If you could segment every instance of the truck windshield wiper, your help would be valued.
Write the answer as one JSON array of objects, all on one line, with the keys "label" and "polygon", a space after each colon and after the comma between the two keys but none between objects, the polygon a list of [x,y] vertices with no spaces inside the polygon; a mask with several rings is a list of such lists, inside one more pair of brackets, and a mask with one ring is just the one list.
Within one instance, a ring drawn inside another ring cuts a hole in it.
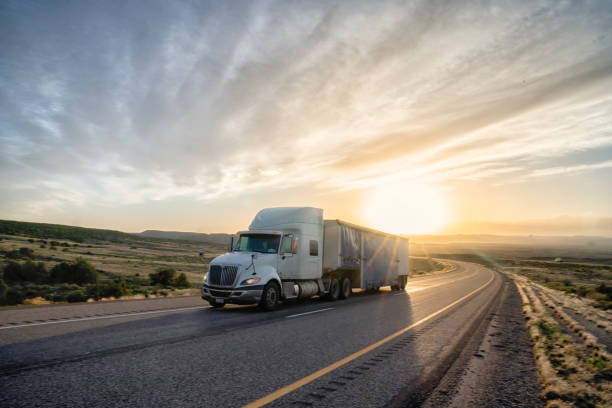
[{"label": "truck windshield wiper", "polygon": [[263,253],[269,254],[271,253],[275,253],[277,252],[272,252],[257,250],[253,249],[250,251],[254,252]]}]

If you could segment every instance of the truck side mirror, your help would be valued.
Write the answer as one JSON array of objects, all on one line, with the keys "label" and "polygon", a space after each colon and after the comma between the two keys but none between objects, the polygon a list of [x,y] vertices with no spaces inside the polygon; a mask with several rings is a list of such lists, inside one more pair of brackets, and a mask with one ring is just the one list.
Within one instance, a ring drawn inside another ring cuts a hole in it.
[{"label": "truck side mirror", "polygon": [[233,251],[234,243],[234,237],[233,235],[229,237],[228,242],[228,252],[232,252]]},{"label": "truck side mirror", "polygon": [[205,253],[204,251],[200,251],[199,254],[199,258],[200,256],[201,261],[205,263]]}]

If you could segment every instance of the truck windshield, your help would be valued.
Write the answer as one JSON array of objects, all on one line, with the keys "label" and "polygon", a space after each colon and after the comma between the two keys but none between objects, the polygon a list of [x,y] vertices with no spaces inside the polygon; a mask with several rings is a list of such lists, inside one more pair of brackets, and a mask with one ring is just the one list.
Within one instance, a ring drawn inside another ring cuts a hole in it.
[{"label": "truck windshield", "polygon": [[277,253],[280,241],[280,235],[264,234],[241,234],[234,247],[234,251],[242,252],[243,251],[249,252],[272,253]]}]

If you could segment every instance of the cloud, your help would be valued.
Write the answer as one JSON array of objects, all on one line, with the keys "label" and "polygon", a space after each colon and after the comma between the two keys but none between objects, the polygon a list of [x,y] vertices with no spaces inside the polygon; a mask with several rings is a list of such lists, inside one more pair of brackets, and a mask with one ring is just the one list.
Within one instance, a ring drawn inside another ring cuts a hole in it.
[{"label": "cloud", "polygon": [[[567,2],[460,3],[412,2],[289,3],[285,2],[166,3],[152,1],[145,7],[136,3],[45,3],[5,2],[0,9],[0,65],[0,188],[12,201],[11,209],[44,212],[50,205],[59,208],[69,203],[113,205],[181,197],[204,200],[219,200],[256,191],[302,185],[314,190],[332,191],[364,188],[414,179],[443,185],[454,180],[520,181],[545,174],[540,160],[612,145],[611,118],[612,55],[610,48],[612,9],[606,1],[577,5]],[[579,171],[602,169],[593,163],[584,163]]]},{"label": "cloud", "polygon": [[603,162],[591,164],[586,164],[573,166],[561,167],[554,167],[550,168],[533,170],[527,177],[538,177],[554,175],[560,174],[575,173],[579,173],[584,172],[595,169],[601,169],[608,168],[612,167],[612,160],[608,160]]}]

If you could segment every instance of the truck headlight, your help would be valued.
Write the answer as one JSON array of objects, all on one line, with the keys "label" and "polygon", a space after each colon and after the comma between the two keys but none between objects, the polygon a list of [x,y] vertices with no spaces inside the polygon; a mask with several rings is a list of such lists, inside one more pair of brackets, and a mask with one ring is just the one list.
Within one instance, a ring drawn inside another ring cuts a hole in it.
[{"label": "truck headlight", "polygon": [[207,274],[206,272],[203,276],[203,281],[204,283],[207,279]]},{"label": "truck headlight", "polygon": [[241,285],[249,285],[260,282],[261,280],[261,278],[257,277],[255,278],[250,278],[242,281]]}]

